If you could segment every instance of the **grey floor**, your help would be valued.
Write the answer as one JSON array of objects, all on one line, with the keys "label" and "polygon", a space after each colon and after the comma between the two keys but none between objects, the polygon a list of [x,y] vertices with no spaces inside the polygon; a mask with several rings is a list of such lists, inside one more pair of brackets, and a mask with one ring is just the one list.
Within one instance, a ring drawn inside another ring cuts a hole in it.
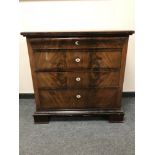
[{"label": "grey floor", "polygon": [[34,125],[32,115],[34,111],[34,99],[20,99],[20,112],[19,110],[20,118],[20,155],[134,155],[135,147],[134,117],[135,113],[134,108],[134,98],[123,98],[124,107],[125,113],[125,119],[124,123],[110,123],[106,121],[102,120],[82,121],[52,121],[48,124]]}]

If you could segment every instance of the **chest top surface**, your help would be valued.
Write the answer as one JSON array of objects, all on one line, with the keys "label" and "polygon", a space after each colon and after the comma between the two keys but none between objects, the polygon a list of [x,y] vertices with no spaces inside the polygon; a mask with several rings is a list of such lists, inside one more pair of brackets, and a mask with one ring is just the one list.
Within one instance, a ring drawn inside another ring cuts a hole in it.
[{"label": "chest top surface", "polygon": [[89,31],[85,32],[87,31],[71,32],[21,32],[21,35],[28,37],[126,37],[133,34],[135,32],[132,30],[130,31]]}]

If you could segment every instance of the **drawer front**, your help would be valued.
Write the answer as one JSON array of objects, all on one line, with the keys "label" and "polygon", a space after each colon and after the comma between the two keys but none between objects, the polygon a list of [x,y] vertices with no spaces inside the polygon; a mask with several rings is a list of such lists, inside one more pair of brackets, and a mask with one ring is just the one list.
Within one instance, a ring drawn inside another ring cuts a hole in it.
[{"label": "drawer front", "polygon": [[76,108],[80,109],[91,108],[110,109],[115,109],[119,107],[119,106],[117,103],[118,92],[117,89],[112,89],[108,88],[106,89],[95,89],[83,90],[85,89],[79,90],[81,89],[73,90],[40,90],[39,94],[40,98],[41,108],[50,110],[51,109],[76,109]]},{"label": "drawer front", "polygon": [[99,37],[95,38],[33,38],[29,39],[30,42],[33,49],[78,49],[95,48],[122,48],[123,44],[124,44],[125,38],[104,38]]},{"label": "drawer front", "polygon": [[74,69],[80,68],[78,69],[90,69],[109,68],[120,68],[121,60],[121,51],[117,50],[109,50],[107,51],[102,49],[98,50],[90,50],[86,49],[88,50],[76,50],[68,51],[54,50],[51,52],[46,52],[48,51],[42,52],[35,52],[34,55],[35,62],[35,66],[37,70],[50,70],[54,69],[58,70]]},{"label": "drawer front", "polygon": [[109,71],[99,72],[83,72],[79,71],[81,72],[39,72],[37,73],[38,87],[41,88],[57,89],[58,88],[92,88],[96,87],[100,88],[107,87],[117,87],[119,84],[119,72],[115,71],[107,72]]}]

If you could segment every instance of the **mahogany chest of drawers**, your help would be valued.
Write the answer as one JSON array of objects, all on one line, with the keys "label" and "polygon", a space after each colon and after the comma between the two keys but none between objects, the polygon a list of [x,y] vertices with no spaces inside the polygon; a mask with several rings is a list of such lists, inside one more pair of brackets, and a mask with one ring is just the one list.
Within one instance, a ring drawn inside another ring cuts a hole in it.
[{"label": "mahogany chest of drawers", "polygon": [[102,116],[112,122],[122,122],[124,117],[121,102],[125,66],[129,34],[130,36],[134,31],[103,31],[101,32],[26,32],[20,33],[24,36],[26,36],[28,48],[30,63],[34,89],[36,106],[36,112],[33,114],[35,123],[48,123],[51,116]]}]

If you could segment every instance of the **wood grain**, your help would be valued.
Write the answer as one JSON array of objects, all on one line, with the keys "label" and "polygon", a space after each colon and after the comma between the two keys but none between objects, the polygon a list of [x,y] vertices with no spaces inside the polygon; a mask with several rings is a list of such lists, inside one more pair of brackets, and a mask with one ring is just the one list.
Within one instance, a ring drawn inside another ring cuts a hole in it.
[{"label": "wood grain", "polygon": [[[54,50],[45,52],[35,52],[34,54],[35,62],[35,66],[36,70],[40,70],[40,71],[48,69],[56,69],[60,70],[73,69],[79,69],[77,68],[84,69],[89,69],[116,68],[120,68],[121,62],[121,50],[112,50],[112,52],[109,51],[111,50],[106,51],[105,49],[95,49],[97,50],[89,49],[85,50],[75,50],[70,51],[64,50],[63,51],[59,50],[60,51]],[[80,59],[80,62],[76,62],[77,57],[78,58]]]},{"label": "wood grain", "polygon": [[87,31],[71,32],[21,32],[21,35],[26,36],[28,38],[45,38],[49,37],[54,38],[60,38],[58,37],[62,38],[63,36],[63,38],[80,37],[128,37],[128,36],[133,34],[135,32],[132,30],[128,31],[124,31],[120,30],[122,31],[118,30],[120,31]]},{"label": "wood grain", "polygon": [[[105,38],[101,37],[102,38],[97,37],[99,38],[32,38],[28,40],[32,43],[31,44],[33,49],[87,49],[88,47],[91,48],[120,48],[122,47],[124,42],[124,38],[112,38],[114,37],[109,38]],[[75,43],[79,42],[78,43],[78,44]]]},{"label": "wood grain", "polygon": [[108,72],[110,71],[98,72],[85,72],[79,71],[81,72],[39,72],[37,73],[38,87],[42,89],[44,88],[48,89],[52,89],[71,88],[96,88],[113,87],[118,87],[119,85],[119,73],[118,71]]},{"label": "wood grain", "polygon": [[27,40],[28,52],[29,56],[31,71],[32,78],[33,84],[34,92],[36,107],[36,112],[39,108],[40,110],[40,102],[38,90],[38,85],[36,77],[35,69],[35,65],[33,51],[30,43],[28,39]]},{"label": "wood grain", "polygon": [[[108,109],[110,108],[115,109],[120,107],[120,106],[117,102],[117,93],[118,93],[117,89],[114,89],[108,88],[106,89],[80,89],[68,90],[70,89],[62,90],[40,90],[39,95],[40,93],[40,97],[41,107],[43,109],[53,109],[51,108],[58,109],[74,109],[79,108],[83,109],[88,108],[95,108]],[[77,98],[76,95],[81,95],[81,98]]]},{"label": "wood grain", "polygon": [[101,31],[99,32],[24,32],[20,34],[27,37],[27,42],[34,90],[35,94],[36,107],[36,111],[34,115],[34,119],[35,123],[48,123],[51,116],[60,116],[97,115],[106,116],[110,122],[123,122],[124,114],[122,110],[121,98],[123,87],[128,41],[129,36],[135,32],[133,31]]}]

